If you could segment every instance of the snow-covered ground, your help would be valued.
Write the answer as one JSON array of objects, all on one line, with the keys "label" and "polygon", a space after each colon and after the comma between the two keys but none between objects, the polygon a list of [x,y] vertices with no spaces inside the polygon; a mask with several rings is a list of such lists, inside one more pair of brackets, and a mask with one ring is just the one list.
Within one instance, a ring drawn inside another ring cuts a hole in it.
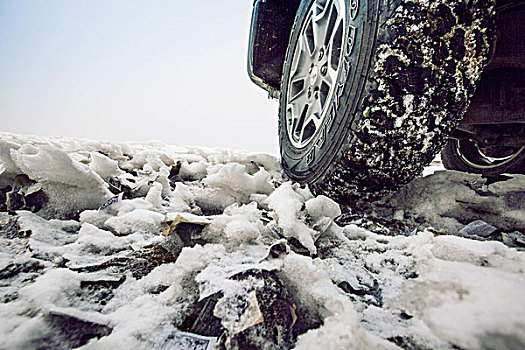
[{"label": "snow-covered ground", "polygon": [[375,203],[362,203],[350,210],[323,196],[313,196],[308,189],[289,182],[282,173],[277,159],[271,155],[158,144],[125,144],[0,134],[0,349],[54,349],[82,347],[88,349],[290,349],[525,349],[525,176],[516,175],[487,180],[474,175],[443,171],[418,179],[391,196]]}]

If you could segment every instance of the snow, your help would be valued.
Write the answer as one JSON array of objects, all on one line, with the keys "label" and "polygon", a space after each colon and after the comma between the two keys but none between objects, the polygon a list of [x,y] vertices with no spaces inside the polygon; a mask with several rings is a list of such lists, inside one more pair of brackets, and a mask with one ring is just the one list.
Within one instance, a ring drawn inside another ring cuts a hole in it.
[{"label": "snow", "polygon": [[89,164],[89,168],[96,173],[105,180],[106,180],[112,176],[117,176],[122,174],[123,172],[118,166],[118,162],[106,156],[99,152],[91,152],[90,155],[91,160]]},{"label": "snow", "polygon": [[509,251],[500,242],[469,242],[457,237],[436,237],[432,249],[433,255],[428,260],[420,259],[419,264],[420,278],[404,283],[402,294],[390,303],[390,307],[401,308],[423,320],[437,335],[463,348],[483,348],[489,337],[501,338],[521,333],[524,325],[522,316],[514,311],[525,309],[525,300],[523,296],[523,286],[525,282],[523,258]]},{"label": "snow", "polygon": [[333,219],[342,214],[339,206],[336,202],[329,198],[321,194],[320,196],[310,199],[305,203],[306,209],[309,215],[314,218],[329,217]]},{"label": "snow", "polygon": [[321,347],[331,349],[355,348],[365,346],[378,349],[394,348],[377,337],[364,331],[359,325],[357,315],[349,299],[345,298],[333,284],[322,261],[318,259],[313,259],[291,253],[284,260],[283,272],[290,284],[301,307],[316,311],[314,317],[323,319],[325,324],[317,329],[311,330],[298,339],[297,349],[317,349]]},{"label": "snow", "polygon": [[303,221],[299,219],[300,213],[305,199],[299,194],[295,192],[291,182],[286,182],[274,191],[267,199],[268,207],[273,210],[277,224],[285,237],[294,237],[298,239],[300,243],[308,249],[311,253],[315,253],[316,249],[313,237],[316,235],[313,229],[309,228]]},{"label": "snow", "polygon": [[17,150],[21,147],[19,144],[6,140],[0,140],[0,161],[2,164],[2,169],[3,169],[2,173],[6,172],[7,173],[19,173],[20,170],[12,159],[11,156],[11,150]]},{"label": "snow", "polygon": [[247,166],[237,163],[224,164],[211,166],[208,170],[208,175],[201,181],[211,188],[219,189],[237,201],[246,202],[250,199],[247,194],[257,193],[266,194],[273,192],[273,187],[270,183],[270,174],[262,168],[252,175],[247,172]]},{"label": "snow", "polygon": [[255,203],[251,203],[248,205],[243,205],[239,207],[236,203],[225,209],[224,214],[215,218],[205,230],[204,234],[209,237],[228,246],[232,245],[237,245],[243,242],[248,242],[256,240],[260,234],[257,224],[261,214]]},{"label": "snow", "polygon": [[158,233],[157,231],[164,219],[164,215],[150,210],[141,209],[137,209],[130,212],[125,213],[121,215],[109,218],[105,223],[105,225],[120,235],[127,235],[136,232],[145,232]]},{"label": "snow", "polygon": [[[32,182],[19,185],[25,197],[44,192],[41,210],[26,208],[0,214],[0,348],[80,348],[89,349],[126,348],[207,348],[216,342],[227,348],[310,349],[452,349],[516,349],[525,347],[525,257],[523,241],[525,226],[525,176],[512,175],[490,184],[479,176],[441,170],[418,179],[387,198],[351,212],[324,195],[314,196],[306,187],[287,181],[273,156],[231,150],[173,146],[157,143],[123,144],[60,138],[43,138],[0,133],[0,185],[14,185],[16,176],[25,173]],[[497,229],[489,235],[464,234],[467,224],[480,219]],[[121,199],[99,209],[109,198],[120,195]]]},{"label": "snow", "polygon": [[112,234],[111,232],[100,229],[93,225],[86,223],[80,229],[76,241],[72,244],[77,247],[82,251],[93,254],[102,255],[108,255],[126,249],[127,246],[133,242],[131,235],[126,237],[126,239],[122,239]]}]

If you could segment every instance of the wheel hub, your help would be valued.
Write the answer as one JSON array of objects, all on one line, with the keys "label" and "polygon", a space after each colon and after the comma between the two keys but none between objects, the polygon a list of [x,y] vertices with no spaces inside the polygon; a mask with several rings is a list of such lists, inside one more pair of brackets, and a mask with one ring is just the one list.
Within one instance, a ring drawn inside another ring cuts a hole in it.
[{"label": "wheel hub", "polygon": [[319,70],[317,66],[313,66],[311,69],[310,76],[310,85],[312,86],[316,85],[318,76]]}]

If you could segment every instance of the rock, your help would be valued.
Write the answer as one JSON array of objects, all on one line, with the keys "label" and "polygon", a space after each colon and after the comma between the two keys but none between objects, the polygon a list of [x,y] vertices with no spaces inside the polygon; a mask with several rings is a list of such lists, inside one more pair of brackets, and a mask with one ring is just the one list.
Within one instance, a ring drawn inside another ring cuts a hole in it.
[{"label": "rock", "polygon": [[276,272],[257,269],[251,269],[236,274],[228,279],[240,285],[244,286],[233,293],[217,292],[196,302],[191,308],[193,310],[178,327],[180,331],[195,335],[218,338],[217,349],[289,349],[294,346],[297,335],[297,331],[293,329],[296,324],[295,306],[288,292]]},{"label": "rock", "polygon": [[396,220],[400,221],[404,220],[404,211],[400,209],[394,212],[393,219]]},{"label": "rock", "polygon": [[310,250],[301,243],[297,238],[293,237],[288,237],[287,241],[291,250],[298,254],[308,256],[312,255],[311,254]]},{"label": "rock", "polygon": [[169,216],[165,223],[169,225],[166,229],[163,230],[162,235],[166,236],[166,240],[160,244],[167,250],[171,252],[174,256],[178,256],[183,247],[192,247],[198,244],[206,245],[206,241],[202,239],[201,234],[205,226],[209,224],[211,221],[204,217],[186,213],[178,214],[174,217]]},{"label": "rock", "polygon": [[168,179],[171,187],[174,188],[176,187],[177,183],[182,183],[184,182],[182,178],[178,175],[174,175],[176,176],[170,176]]},{"label": "rock", "polygon": [[42,190],[42,185],[30,179],[24,174],[20,175],[17,175],[13,184],[14,188],[11,186],[6,186],[0,189],[0,211],[5,211],[14,212],[18,210],[29,210],[33,212],[38,212],[48,201],[48,197]]},{"label": "rock", "polygon": [[87,344],[91,339],[95,338],[99,339],[110,334],[112,332],[112,328],[106,325],[84,319],[58,311],[51,311],[45,318],[46,322],[54,332],[53,331],[54,344],[45,344],[50,348],[76,348]]},{"label": "rock", "polygon": [[0,270],[0,280],[9,279],[15,277],[21,273],[31,273],[38,272],[44,269],[42,262],[36,259],[29,259],[26,261],[21,263],[15,262],[12,263]]},{"label": "rock", "polygon": [[7,210],[11,212],[14,212],[21,209],[25,206],[25,198],[20,194],[17,192],[14,191],[7,193],[7,200],[6,202]]},{"label": "rock", "polygon": [[77,296],[84,300],[85,300],[96,305],[98,309],[102,310],[103,306],[112,299],[114,295],[113,290],[119,287],[126,279],[125,275],[120,275],[118,276],[111,276],[101,277],[96,279],[90,280],[85,280],[80,282],[80,286],[81,292],[77,293]]},{"label": "rock", "polygon": [[17,186],[24,187],[28,187],[35,183],[35,181],[31,179],[25,174],[20,174],[15,176],[15,182]]},{"label": "rock", "polygon": [[285,239],[281,239],[270,246],[267,257],[276,258],[278,258],[289,253],[290,252],[290,248],[287,243]]},{"label": "rock", "polygon": [[16,216],[13,216],[6,213],[1,213],[0,220],[0,237],[9,239],[13,239],[19,237],[20,226],[18,224]]},{"label": "rock", "polygon": [[330,273],[332,281],[342,290],[346,293],[359,297],[368,296],[373,298],[366,297],[364,301],[378,306],[382,305],[382,300],[381,291],[377,279],[364,267],[348,263],[343,265],[332,260],[330,263],[331,268]]},{"label": "rock", "polygon": [[69,269],[76,272],[95,272],[99,271],[110,270],[116,273],[123,273],[130,271],[132,275],[135,279],[140,279],[150,273],[155,268],[163,264],[173,263],[177,260],[179,251],[174,250],[174,251],[169,250],[159,243],[157,245],[146,247],[137,251],[135,251],[126,256],[114,257],[96,263],[81,265],[68,265]]},{"label": "rock", "polygon": [[27,209],[33,212],[37,212],[41,210],[47,203],[48,202],[48,198],[46,194],[42,191],[37,191],[26,196],[25,199],[26,205],[26,209]]},{"label": "rock", "polygon": [[[287,349],[292,348],[295,342],[294,327],[297,318],[295,314],[295,306],[286,289],[275,272],[260,270],[253,270],[249,271],[245,271],[230,278],[236,280],[256,279],[261,281],[262,286],[258,288],[252,293],[247,295],[255,296],[256,301],[251,301],[251,297],[244,301],[245,307],[241,308],[242,313],[239,317],[239,323],[236,329],[240,331],[235,334],[230,333],[228,337],[222,339],[228,344],[227,349]],[[250,317],[246,317],[246,323],[243,323],[243,318],[247,313],[251,315],[260,313],[261,319],[255,322]],[[254,307],[254,303],[258,309],[258,312],[252,312]]]},{"label": "rock", "polygon": [[173,263],[177,260],[178,256],[173,252],[169,251],[160,245],[157,245],[150,248],[146,248],[136,252],[133,254],[137,259],[132,259],[127,262],[127,268],[131,271],[134,278],[139,279],[145,276],[150,273],[153,269],[163,264]]},{"label": "rock", "polygon": [[491,225],[482,220],[475,220],[467,225],[458,232],[459,235],[464,237],[477,236],[486,238],[498,231],[498,228]]},{"label": "rock", "polygon": [[161,350],[183,349],[202,350],[206,350],[215,349],[215,345],[218,339],[214,337],[208,337],[195,334],[182,332],[176,330],[172,332],[160,347]]},{"label": "rock", "polygon": [[7,193],[11,191],[12,188],[9,186],[5,186],[7,187],[0,188],[0,211],[5,211],[7,207],[6,205],[7,199]]},{"label": "rock", "polygon": [[198,301],[192,308],[194,310],[188,315],[186,317],[183,322],[178,328],[182,331],[193,333],[206,336],[212,336],[219,337],[225,330],[221,324],[221,320],[214,315],[214,309],[217,302],[223,295],[221,293],[217,293]]},{"label": "rock", "polygon": [[525,191],[514,191],[510,192],[505,193],[505,200],[508,208],[512,210],[525,210]]},{"label": "rock", "polygon": [[205,226],[211,223],[211,220],[205,217],[192,214],[188,213],[168,213],[167,216],[166,223],[169,225],[162,233],[163,236],[168,236],[174,232],[178,234],[184,243],[185,245],[189,245],[193,246],[195,243],[192,244],[192,240],[195,240],[200,234]]},{"label": "rock", "polygon": [[518,249],[519,250],[525,250],[525,234],[521,232],[517,231],[513,231],[515,232],[506,233],[502,233],[502,239],[503,243],[510,247],[513,247]]}]

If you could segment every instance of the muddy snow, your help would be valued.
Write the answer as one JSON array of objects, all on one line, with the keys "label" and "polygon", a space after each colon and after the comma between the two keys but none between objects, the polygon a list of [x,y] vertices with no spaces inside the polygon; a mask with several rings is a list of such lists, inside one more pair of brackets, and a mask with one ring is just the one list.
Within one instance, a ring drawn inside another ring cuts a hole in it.
[{"label": "muddy snow", "polygon": [[314,196],[308,189],[286,180],[275,156],[228,150],[170,146],[161,143],[121,144],[59,138],[45,138],[0,134],[0,349],[106,349],[111,348],[172,349],[525,349],[525,175],[508,175],[488,179],[475,175],[441,170],[417,179],[389,197],[373,203],[356,203],[353,208],[343,208],[325,196]]}]

